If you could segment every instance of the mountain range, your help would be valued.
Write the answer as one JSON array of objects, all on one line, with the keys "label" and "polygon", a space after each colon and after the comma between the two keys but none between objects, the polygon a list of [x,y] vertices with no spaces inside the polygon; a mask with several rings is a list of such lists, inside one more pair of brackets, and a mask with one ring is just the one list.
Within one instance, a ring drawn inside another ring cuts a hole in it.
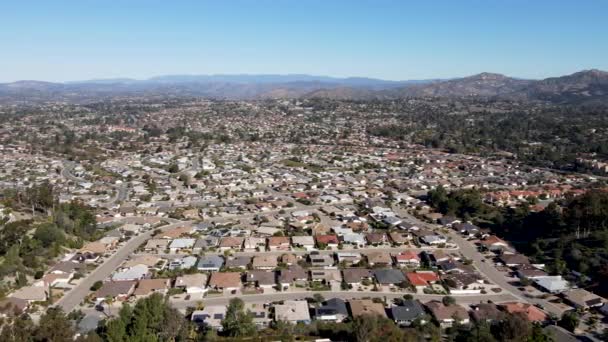
[{"label": "mountain range", "polygon": [[147,95],[162,96],[191,96],[224,99],[306,98],[356,99],[391,99],[425,97],[453,98],[458,97],[473,97],[507,99],[526,101],[546,101],[554,103],[599,103],[608,104],[608,72],[593,69],[582,71],[569,75],[538,80],[521,79],[493,73],[484,73],[462,78],[447,79],[395,81],[358,77],[342,78],[299,74],[285,75],[176,75],[159,76],[145,80],[123,78],[80,81],[60,83],[33,81],[22,81],[0,84],[0,101],[88,101],[111,96],[143,96]]}]

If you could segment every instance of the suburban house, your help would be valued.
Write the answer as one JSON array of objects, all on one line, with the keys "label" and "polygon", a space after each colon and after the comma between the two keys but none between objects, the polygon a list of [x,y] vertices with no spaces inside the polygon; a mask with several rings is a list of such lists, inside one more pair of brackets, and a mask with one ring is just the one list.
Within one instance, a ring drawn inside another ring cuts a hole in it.
[{"label": "suburban house", "polygon": [[205,293],[206,291],[206,286],[208,279],[207,274],[201,273],[196,273],[194,274],[187,274],[177,277],[175,281],[174,287],[184,289],[188,294]]},{"label": "suburban house", "polygon": [[419,267],[421,262],[420,258],[416,252],[412,251],[407,251],[407,250],[395,255],[394,256],[395,262],[397,266],[404,267]]},{"label": "suburban house", "polygon": [[47,292],[48,287],[42,286],[26,286],[16,290],[10,296],[10,297],[27,301],[27,303],[42,302],[46,301],[48,293]]},{"label": "suburban house", "polygon": [[276,275],[274,271],[254,270],[246,272],[246,283],[253,283],[255,287],[264,288],[273,288],[276,284]]},{"label": "suburban house", "polygon": [[206,305],[203,310],[196,310],[192,312],[191,319],[193,322],[201,326],[206,326],[220,331],[223,329],[222,322],[226,314],[227,308],[225,305]]},{"label": "suburban house", "polygon": [[369,233],[365,235],[368,244],[374,246],[383,245],[387,243],[388,241],[386,234],[382,233]]},{"label": "suburban house", "polygon": [[230,291],[237,290],[241,288],[241,274],[237,272],[212,272],[209,282],[209,287],[218,290],[225,290]]},{"label": "suburban house", "polygon": [[342,264],[343,263],[346,265],[351,265],[359,263],[362,259],[362,255],[360,253],[352,252],[336,252],[336,257],[338,261],[338,263]]},{"label": "suburban house", "polygon": [[293,245],[299,247],[303,248],[307,250],[313,250],[315,246],[315,242],[313,237],[311,236],[293,236],[291,237],[292,243]]},{"label": "suburban house", "polygon": [[315,237],[316,243],[318,248],[322,248],[326,247],[331,248],[337,248],[339,244],[339,240],[337,236],[335,235],[316,235]]},{"label": "suburban house", "polygon": [[403,283],[406,279],[402,271],[397,269],[392,269],[377,269],[373,270],[373,274],[378,284],[383,285],[394,286]]},{"label": "suburban house", "polygon": [[220,240],[219,245],[219,249],[222,253],[223,252],[231,250],[239,250],[243,247],[244,238],[240,237],[232,237],[228,236],[230,237],[222,237]]},{"label": "suburban house", "polygon": [[420,237],[419,238],[420,241],[425,244],[432,246],[440,245],[445,244],[447,243],[447,239],[445,236],[437,234],[427,234],[429,235],[424,235]]},{"label": "suburban house", "polygon": [[387,266],[392,265],[392,261],[393,261],[389,253],[387,252],[379,251],[375,251],[373,252],[368,252],[366,255],[367,260],[369,265],[372,266],[378,265],[381,266]]},{"label": "suburban house", "polygon": [[371,270],[363,268],[347,268],[342,270],[343,280],[349,285],[353,286],[353,287],[362,285],[362,280],[366,280],[370,281],[372,278],[372,274]]},{"label": "suburban house", "polygon": [[197,239],[191,251],[195,254],[199,254],[203,251],[208,250],[212,248],[216,248],[219,244],[219,238],[215,236],[205,236]]},{"label": "suburban house", "polygon": [[278,265],[277,257],[273,255],[261,255],[253,257],[252,266],[252,268],[258,270],[274,270]]},{"label": "suburban house", "polygon": [[57,287],[65,287],[69,286],[68,283],[74,276],[78,272],[83,271],[85,268],[83,264],[73,262],[69,261],[63,261],[56,264],[43,276],[42,280],[46,286]]},{"label": "suburban house", "polygon": [[196,266],[198,258],[194,256],[184,256],[186,257],[178,258],[174,259],[170,261],[167,267],[169,270],[182,269],[189,269]]},{"label": "suburban house", "polygon": [[147,265],[138,264],[138,265],[128,268],[122,270],[113,274],[112,279],[113,281],[136,280],[142,279],[146,277],[149,273],[149,269]]},{"label": "suburban house", "polygon": [[553,276],[537,277],[533,279],[534,284],[539,288],[545,291],[553,294],[565,292],[571,288],[570,284],[560,276]]},{"label": "suburban house", "polygon": [[337,298],[333,298],[323,302],[320,306],[315,308],[314,315],[316,320],[336,322],[342,322],[349,317],[349,314],[346,303],[344,300]]},{"label": "suburban house", "polygon": [[98,302],[106,299],[107,298],[111,298],[114,300],[125,300],[134,292],[137,282],[135,281],[112,281],[110,282],[104,282],[101,288],[98,289],[94,294],[94,296]]},{"label": "suburban house", "polygon": [[508,313],[522,313],[529,321],[534,322],[544,322],[548,320],[548,315],[538,308],[531,304],[525,303],[514,302],[510,303],[503,303],[498,306]]},{"label": "suburban house", "polygon": [[0,318],[15,317],[20,315],[27,309],[29,305],[28,301],[23,299],[12,297],[6,297],[0,301]]},{"label": "suburban house", "polygon": [[144,247],[144,251],[149,252],[164,253],[164,251],[169,248],[168,247],[170,242],[170,240],[166,239],[149,239]]},{"label": "suburban house", "polygon": [[309,255],[309,259],[312,267],[333,267],[335,261],[332,255],[326,254],[321,254],[318,252],[313,251]]},{"label": "suburban house", "polygon": [[530,263],[529,259],[524,255],[522,254],[502,254],[500,257],[500,261],[506,265],[508,267],[512,267],[524,265],[529,265]]},{"label": "suburban house", "polygon": [[252,257],[248,256],[237,256],[235,257],[228,257],[225,261],[225,267],[229,269],[239,269],[246,270],[248,267],[252,262]]},{"label": "suburban house", "polygon": [[297,264],[298,260],[298,258],[295,254],[287,253],[286,254],[282,254],[280,258],[281,263],[290,266]]},{"label": "suburban house", "polygon": [[439,322],[441,327],[444,328],[451,327],[456,321],[460,324],[468,324],[470,320],[469,319],[469,315],[467,310],[461,306],[454,304],[446,306],[440,301],[435,300],[424,304],[431,313],[435,319]]},{"label": "suburban house", "polygon": [[247,252],[261,251],[265,250],[266,244],[266,238],[260,237],[246,237],[244,241],[243,249]]},{"label": "suburban house", "polygon": [[283,236],[274,236],[268,238],[268,250],[271,251],[288,251],[290,248],[290,242],[289,237]]},{"label": "suburban house", "polygon": [[465,237],[472,238],[479,234],[481,230],[478,226],[472,224],[467,222],[468,223],[461,223],[455,224],[451,227],[459,232],[459,233]]},{"label": "suburban house", "polygon": [[152,255],[140,255],[126,261],[122,266],[127,268],[131,267],[142,264],[151,268],[157,266],[163,259],[160,258]]},{"label": "suburban house", "polygon": [[158,278],[160,279],[143,279],[139,281],[136,288],[133,293],[136,298],[140,298],[148,296],[154,293],[159,293],[163,295],[167,293],[170,286],[170,279],[164,279]]},{"label": "suburban house", "polygon": [[102,255],[107,252],[110,247],[104,243],[102,243],[98,241],[94,241],[86,244],[78,251],[81,253],[89,253],[98,254]]},{"label": "suburban house", "polygon": [[544,271],[531,265],[525,264],[520,266],[516,267],[516,273],[519,278],[533,279],[547,276],[548,274]]},{"label": "suburban house", "polygon": [[595,294],[584,289],[573,289],[564,293],[563,295],[567,302],[568,302],[578,309],[586,310],[593,307],[600,307],[605,303],[605,299]]},{"label": "suburban house", "polygon": [[259,329],[265,328],[269,326],[271,321],[269,310],[264,304],[256,303],[245,303],[244,310],[252,315],[253,322]]},{"label": "suburban house", "polygon": [[366,245],[366,239],[364,235],[360,233],[350,233],[341,236],[342,241],[344,244],[348,244],[360,248]]},{"label": "suburban house", "polygon": [[179,238],[171,241],[169,245],[169,249],[171,254],[174,254],[191,251],[196,241],[195,239],[189,238]]},{"label": "suburban house", "polygon": [[350,310],[353,317],[354,318],[361,316],[368,315],[378,315],[383,317],[387,317],[384,305],[380,303],[377,303],[371,300],[367,299],[354,299],[349,301]]},{"label": "suburban house", "polygon": [[408,244],[411,239],[411,235],[406,232],[394,231],[389,233],[390,239],[391,239],[393,244],[397,246],[405,245]]},{"label": "suburban house", "polygon": [[321,282],[330,285],[333,283],[336,284],[340,284],[342,280],[342,277],[339,269],[310,269],[310,277],[312,281]]},{"label": "suburban house", "polygon": [[276,275],[274,271],[252,270],[254,271],[248,271],[245,275],[245,281],[248,283],[253,283],[255,287],[264,288],[271,288],[275,286],[277,282],[276,279]]},{"label": "suburban house", "polygon": [[441,278],[451,291],[460,290],[458,291],[467,290],[471,291],[477,287],[477,291],[481,292],[477,285],[483,284],[483,278],[475,273],[471,272],[469,273],[458,273],[442,274]]},{"label": "suburban house", "polygon": [[406,277],[410,284],[415,288],[417,292],[423,291],[427,287],[439,281],[440,279],[438,275],[434,272],[430,271],[422,271],[418,272],[410,272],[406,273]]},{"label": "suburban house", "polygon": [[221,256],[215,255],[207,255],[209,256],[204,256],[200,258],[197,264],[197,269],[200,271],[219,271],[223,265],[224,264],[224,260]]},{"label": "suburban house", "polygon": [[438,219],[438,223],[447,227],[452,227],[452,225],[463,222],[461,220],[453,216],[444,216]]},{"label": "suburban house", "polygon": [[308,279],[308,275],[307,271],[300,267],[295,265],[288,268],[289,269],[280,270],[279,275],[279,283],[283,289],[288,288],[292,284],[305,285]]},{"label": "suburban house", "polygon": [[[391,316],[396,324],[400,326],[409,326],[417,320],[422,320],[426,314],[424,308],[418,300],[404,300],[401,305],[396,306],[392,306],[390,310]],[[423,320],[421,323],[425,323]]]},{"label": "suburban house", "polygon": [[480,241],[481,246],[485,248],[490,251],[497,252],[501,252],[510,248],[509,244],[505,241],[497,237],[497,236],[492,235],[487,237],[484,240]]},{"label": "suburban house", "polygon": [[294,324],[300,323],[309,324],[311,321],[309,310],[308,302],[304,300],[286,300],[282,304],[278,304],[274,306],[275,314],[275,321],[283,321]]},{"label": "suburban house", "polygon": [[484,322],[493,323],[498,322],[504,319],[505,313],[499,309],[497,305],[493,303],[480,303],[472,306],[473,309],[471,313],[471,317],[478,322]]}]

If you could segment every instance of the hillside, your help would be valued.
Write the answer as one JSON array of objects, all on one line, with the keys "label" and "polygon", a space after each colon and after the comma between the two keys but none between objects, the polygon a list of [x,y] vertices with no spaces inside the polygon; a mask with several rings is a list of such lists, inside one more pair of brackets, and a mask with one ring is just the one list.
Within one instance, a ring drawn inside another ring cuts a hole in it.
[{"label": "hillside", "polygon": [[566,76],[550,78],[532,83],[522,89],[514,95],[521,98],[547,101],[561,103],[608,103],[608,72],[593,69],[579,72]]},{"label": "hillside", "polygon": [[226,99],[305,98],[313,98],[317,97],[340,100],[396,99],[403,98],[428,97],[453,98],[464,97],[478,97],[507,99],[523,101],[546,101],[556,103],[588,104],[608,104],[608,72],[597,70],[586,70],[569,75],[538,80],[525,80],[487,72],[467,77],[447,80],[391,81],[367,78],[337,78],[321,76],[299,75],[180,75],[156,77],[146,80],[116,79],[58,83],[31,81],[22,81],[0,84],[0,102],[41,101],[93,101],[110,96],[175,96]]},{"label": "hillside", "polygon": [[462,78],[422,85],[401,88],[395,92],[396,97],[450,97],[479,96],[488,97],[511,93],[518,91],[529,84],[533,81],[512,78],[501,74],[487,73],[482,73]]}]

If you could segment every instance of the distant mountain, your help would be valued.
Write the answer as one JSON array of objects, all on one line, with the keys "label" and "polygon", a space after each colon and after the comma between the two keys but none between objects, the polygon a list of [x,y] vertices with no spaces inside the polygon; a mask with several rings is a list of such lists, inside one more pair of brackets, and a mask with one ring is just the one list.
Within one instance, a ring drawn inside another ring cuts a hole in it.
[{"label": "distant mountain", "polygon": [[325,98],[339,100],[352,100],[357,99],[361,100],[374,99],[378,98],[382,96],[381,92],[363,88],[343,87],[338,87],[334,88],[327,88],[315,90],[311,92],[305,94],[301,97],[308,98]]},{"label": "distant mountain", "polygon": [[603,103],[608,104],[608,72],[597,70],[586,70],[569,75],[538,80],[527,80],[508,77],[500,74],[484,73],[468,77],[400,88],[388,91],[391,97],[464,97],[470,96],[535,101],[546,101],[556,103]]},{"label": "distant mountain", "polygon": [[462,78],[403,88],[395,90],[395,96],[400,97],[459,97],[472,96],[491,97],[516,92],[535,81],[512,78],[501,74],[489,73],[485,72],[475,75]]},{"label": "distant mountain", "polygon": [[22,89],[37,90],[42,90],[61,89],[63,84],[56,83],[39,81],[31,80],[22,80],[14,82],[5,84],[0,84],[0,86],[9,89],[18,90]]},{"label": "distant mountain", "polygon": [[516,93],[509,96],[521,99],[549,101],[559,103],[608,103],[608,72],[593,69],[579,72],[570,75],[559,77],[549,78],[531,83]]},{"label": "distant mountain", "polygon": [[421,97],[478,97],[508,99],[527,101],[547,101],[555,103],[601,103],[608,104],[608,72],[596,70],[587,70],[565,76],[536,80],[519,79],[493,73],[483,73],[467,77],[447,80],[391,81],[359,77],[342,78],[296,74],[290,75],[171,75],[155,77],[147,80],[138,80],[122,78],[59,83],[32,81],[22,81],[0,84],[0,102],[53,101],[93,101],[112,96],[168,96],[199,97],[223,99],[305,98],[358,99],[391,99]]},{"label": "distant mountain", "polygon": [[269,74],[264,74],[258,75],[250,74],[220,75],[170,75],[154,77],[141,82],[175,83],[219,83],[250,84],[276,84],[299,83],[311,83],[315,82],[320,84],[346,86],[359,87],[373,87],[384,88],[397,87],[426,81],[393,81],[369,78],[359,77],[340,78],[336,77],[308,75],[304,74],[289,74],[285,75]]}]

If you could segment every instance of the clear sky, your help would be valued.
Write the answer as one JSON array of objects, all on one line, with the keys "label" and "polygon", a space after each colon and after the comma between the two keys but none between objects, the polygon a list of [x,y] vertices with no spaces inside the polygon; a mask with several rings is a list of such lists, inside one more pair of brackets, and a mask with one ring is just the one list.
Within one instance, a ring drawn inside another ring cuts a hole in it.
[{"label": "clear sky", "polygon": [[0,82],[28,79],[58,81],[121,77],[142,78],[168,74],[301,73],[336,76],[365,76],[396,80],[457,77],[488,71],[528,78],[556,76],[592,68],[608,70],[608,1],[510,0],[389,1],[385,0],[252,0],[248,1],[108,0],[43,1],[1,0],[0,5]]}]

